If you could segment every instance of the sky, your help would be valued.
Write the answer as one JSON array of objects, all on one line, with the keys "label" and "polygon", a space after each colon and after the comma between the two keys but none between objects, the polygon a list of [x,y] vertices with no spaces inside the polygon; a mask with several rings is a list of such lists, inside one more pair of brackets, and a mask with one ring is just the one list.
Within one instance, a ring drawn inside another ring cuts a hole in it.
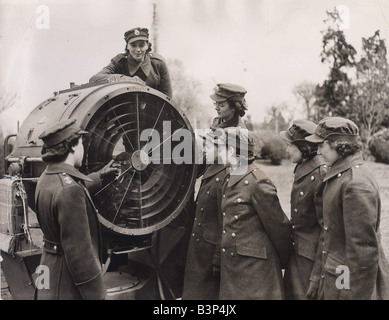
[{"label": "sky", "polygon": [[379,29],[382,38],[387,39],[389,35],[389,0],[224,0],[27,0],[0,0],[0,94],[5,98],[17,95],[16,102],[12,108],[0,114],[0,125],[4,134],[16,133],[17,124],[21,125],[30,112],[43,101],[52,96],[53,92],[69,88],[70,81],[79,84],[87,83],[90,77],[108,64],[111,58],[124,51],[123,33],[133,27],[140,26],[149,28],[152,34],[153,4],[156,4],[157,11],[158,52],[166,59],[177,59],[181,61],[186,75],[201,83],[197,93],[199,100],[207,106],[210,119],[217,115],[209,96],[217,83],[228,82],[240,84],[247,89],[248,114],[256,121],[262,121],[269,106],[285,103],[297,109],[299,104],[292,92],[294,87],[304,81],[321,83],[326,77],[330,68],[320,61],[322,36],[321,32],[325,27],[326,10],[332,10],[337,6],[346,6],[349,12],[345,26],[346,39],[360,53],[363,37],[370,37]]}]

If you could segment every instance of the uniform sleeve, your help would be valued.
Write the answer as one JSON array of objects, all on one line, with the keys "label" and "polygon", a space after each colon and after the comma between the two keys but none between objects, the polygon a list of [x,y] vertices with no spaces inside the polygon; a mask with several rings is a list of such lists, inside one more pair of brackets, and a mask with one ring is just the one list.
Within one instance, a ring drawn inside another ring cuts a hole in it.
[{"label": "uniform sleeve", "polygon": [[93,181],[85,181],[85,185],[91,195],[93,195],[97,192],[102,188],[102,181],[99,173],[98,172],[94,172],[88,175],[88,177]]},{"label": "uniform sleeve", "polygon": [[370,299],[370,296],[374,289],[377,277],[379,252],[379,243],[376,232],[377,216],[379,209],[379,196],[377,190],[370,183],[363,181],[357,181],[349,184],[345,189],[343,195],[343,214],[345,233],[345,242],[346,246],[345,251],[346,255],[345,260],[345,265],[349,268],[350,274],[350,289],[346,290],[341,290],[340,299]]},{"label": "uniform sleeve", "polygon": [[257,212],[270,239],[275,247],[278,254],[282,269],[286,267],[288,261],[291,248],[291,244],[290,240],[291,230],[290,222],[288,218],[285,214],[280,204],[276,189],[276,188],[269,179],[265,180],[261,180],[257,182],[256,188],[252,196],[252,203]]},{"label": "uniform sleeve", "polygon": [[61,194],[57,196],[56,203],[60,228],[60,239],[67,265],[75,283],[83,299],[88,300],[95,300],[104,299],[106,292],[99,259],[94,252],[89,226],[88,218],[87,214],[86,197],[85,193],[80,185],[74,184],[61,190]]},{"label": "uniform sleeve", "polygon": [[173,96],[169,72],[167,66],[165,62],[161,61],[159,70],[161,79],[160,82],[159,91],[160,91],[164,93],[168,96],[171,97]]},{"label": "uniform sleeve", "polygon": [[110,61],[110,63],[99,72],[93,76],[89,79],[89,82],[94,82],[104,80],[106,80],[111,76],[115,74],[119,75],[120,72],[118,71],[117,56]]}]

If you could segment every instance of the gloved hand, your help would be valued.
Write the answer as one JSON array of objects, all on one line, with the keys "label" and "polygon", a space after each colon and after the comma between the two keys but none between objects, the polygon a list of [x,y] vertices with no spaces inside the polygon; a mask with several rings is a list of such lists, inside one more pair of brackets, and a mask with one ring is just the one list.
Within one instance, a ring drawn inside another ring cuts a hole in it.
[{"label": "gloved hand", "polygon": [[130,81],[132,82],[142,84],[140,85],[145,85],[145,83],[142,79],[137,76],[131,77],[121,74],[112,74],[106,79],[110,82],[121,81]]},{"label": "gloved hand", "polygon": [[310,280],[309,286],[307,291],[306,296],[309,300],[314,300],[316,299],[319,286],[319,282],[311,281]]},{"label": "gloved hand", "polygon": [[114,162],[114,160],[111,160],[109,163],[100,170],[97,172],[100,174],[100,178],[103,180],[110,180],[114,179],[115,176],[119,174],[120,170],[117,168],[112,166]]}]

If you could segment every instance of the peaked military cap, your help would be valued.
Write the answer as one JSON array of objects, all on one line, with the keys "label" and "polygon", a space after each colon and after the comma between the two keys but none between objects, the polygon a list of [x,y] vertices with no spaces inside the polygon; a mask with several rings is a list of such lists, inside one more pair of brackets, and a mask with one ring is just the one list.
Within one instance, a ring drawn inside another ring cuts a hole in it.
[{"label": "peaked military cap", "polygon": [[45,130],[38,138],[42,140],[47,148],[52,147],[62,142],[68,138],[76,134],[87,134],[88,132],[82,130],[76,123],[76,119],[69,119],[64,121],[59,122]]},{"label": "peaked military cap", "polygon": [[301,141],[305,141],[305,137],[314,134],[317,125],[311,121],[307,120],[295,120],[289,128],[285,131],[281,131],[279,134],[282,139],[288,142]]},{"label": "peaked military cap", "polygon": [[305,138],[308,141],[315,143],[321,143],[328,139],[335,140],[339,138],[345,139],[351,142],[356,140],[359,135],[359,130],[356,124],[351,120],[339,117],[328,117],[321,120],[318,124],[313,134]]},{"label": "peaked military cap", "polygon": [[149,39],[149,32],[147,28],[143,28],[137,27],[129,30],[124,33],[124,38],[127,43],[131,43],[139,40],[143,40],[148,41]]},{"label": "peaked military cap", "polygon": [[210,95],[211,99],[212,99],[217,102],[220,102],[225,101],[229,98],[234,97],[234,99],[242,101],[247,91],[244,87],[241,86],[236,84],[226,83],[221,83],[216,85],[214,89],[214,94]]}]

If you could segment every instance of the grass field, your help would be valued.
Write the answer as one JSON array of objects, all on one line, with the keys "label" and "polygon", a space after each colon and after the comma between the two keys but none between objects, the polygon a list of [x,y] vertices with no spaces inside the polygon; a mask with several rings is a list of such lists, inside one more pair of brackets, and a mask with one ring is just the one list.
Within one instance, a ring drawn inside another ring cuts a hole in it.
[{"label": "grass field", "polygon": [[[370,162],[367,162],[366,165],[370,170],[373,176],[376,180],[380,188],[381,201],[382,205],[381,223],[382,239],[382,244],[386,255],[389,259],[389,165]],[[279,199],[284,210],[287,215],[290,216],[290,193],[293,180],[293,176],[294,164],[287,160],[284,160],[281,166],[274,166],[270,165],[266,162],[259,162],[260,167],[264,171],[277,187]],[[4,299],[12,299],[7,289],[4,290],[1,290],[1,297]],[[2,288],[7,288],[2,274]]]}]

